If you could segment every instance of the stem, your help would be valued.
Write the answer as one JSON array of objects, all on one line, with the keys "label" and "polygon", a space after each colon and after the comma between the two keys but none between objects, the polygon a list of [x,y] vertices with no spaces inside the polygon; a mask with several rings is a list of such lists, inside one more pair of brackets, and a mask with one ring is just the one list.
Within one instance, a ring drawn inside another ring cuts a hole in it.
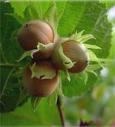
[{"label": "stem", "polygon": [[5,63],[0,63],[0,67],[17,67],[19,66],[15,64]]},{"label": "stem", "polygon": [[64,114],[61,107],[62,107],[61,101],[61,97],[59,96],[58,95],[57,102],[57,107],[59,114],[61,122],[62,127],[65,127],[64,116]]}]

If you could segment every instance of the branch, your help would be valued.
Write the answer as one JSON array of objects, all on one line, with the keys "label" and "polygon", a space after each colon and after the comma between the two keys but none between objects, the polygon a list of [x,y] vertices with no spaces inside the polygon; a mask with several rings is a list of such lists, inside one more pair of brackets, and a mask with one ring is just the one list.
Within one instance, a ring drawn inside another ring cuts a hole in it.
[{"label": "branch", "polygon": [[64,116],[64,114],[61,107],[62,107],[61,101],[61,97],[59,96],[58,95],[57,102],[57,107],[59,114],[61,122],[62,127],[65,127]]}]

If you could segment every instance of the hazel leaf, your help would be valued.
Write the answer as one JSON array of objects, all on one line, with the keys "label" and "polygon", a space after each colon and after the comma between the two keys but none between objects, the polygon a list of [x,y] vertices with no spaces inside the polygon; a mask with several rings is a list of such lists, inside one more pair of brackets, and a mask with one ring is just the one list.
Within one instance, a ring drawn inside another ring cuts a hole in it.
[{"label": "hazel leaf", "polygon": [[24,58],[29,57],[33,58],[33,55],[35,52],[42,51],[46,50],[53,47],[54,45],[51,43],[46,44],[46,45],[38,42],[37,49],[35,49],[28,51],[24,52],[20,58],[18,59],[20,60],[16,60],[19,62],[24,59]]},{"label": "hazel leaf", "polygon": [[55,10],[57,10],[55,1],[52,1],[52,2],[50,6],[46,12],[44,16],[46,19],[46,21],[47,19],[49,23],[50,23],[53,28],[56,28],[57,22],[57,11]]},{"label": "hazel leaf", "polygon": [[40,15],[36,9],[33,5],[30,4],[25,8],[24,13],[24,17],[26,17],[26,20],[30,20],[35,19],[35,18],[40,19]]},{"label": "hazel leaf", "polygon": [[80,38],[83,34],[85,30],[80,31],[78,34],[76,31],[78,38],[80,35]]},{"label": "hazel leaf", "polygon": [[91,39],[95,39],[95,37],[91,34],[87,34],[83,35],[84,30],[82,30],[82,31],[78,33],[77,30],[72,36],[71,34],[71,39],[76,40],[76,42],[83,43]]},{"label": "hazel leaf", "polygon": [[71,80],[68,70],[65,70],[66,78],[67,76],[68,81],[72,81]]},{"label": "hazel leaf", "polygon": [[95,71],[91,70],[87,70],[87,72],[94,74],[97,78],[98,76],[98,75]]},{"label": "hazel leaf", "polygon": [[29,57],[33,58],[33,53],[38,52],[36,51],[40,51],[38,49],[34,49],[34,50],[27,51],[23,53],[21,57],[17,60],[19,62],[23,60],[24,58]]},{"label": "hazel leaf", "polygon": [[37,105],[38,106],[41,100],[41,97],[31,97],[31,104],[34,111],[34,113],[37,109]]},{"label": "hazel leaf", "polygon": [[84,72],[83,76],[84,74],[84,82],[86,86],[88,80],[88,76],[87,72]]},{"label": "hazel leaf", "polygon": [[59,60],[58,61],[59,63],[60,61],[60,63],[64,69],[68,69],[74,66],[75,63],[71,61],[71,59],[64,54],[63,49],[61,43],[60,46],[59,44],[55,50],[54,55],[55,59]]},{"label": "hazel leaf", "polygon": [[88,71],[93,71],[97,70],[101,68],[98,64],[89,64],[86,69]]},{"label": "hazel leaf", "polygon": [[56,74],[55,70],[53,70],[41,67],[38,65],[36,67],[36,63],[35,63],[31,66],[30,67],[32,73],[31,78],[35,78],[33,77],[40,79],[51,79],[55,77],[56,75]]},{"label": "hazel leaf", "polygon": [[85,47],[89,49],[99,49],[100,51],[101,48],[99,46],[95,45],[88,44],[84,44]]},{"label": "hazel leaf", "polygon": [[78,33],[76,29],[76,32],[70,36],[72,37],[70,38],[81,38],[82,34],[83,34],[84,30],[83,30]]},{"label": "hazel leaf", "polygon": [[37,48],[38,51],[42,51],[47,50],[54,47],[54,45],[55,44],[51,43],[46,44],[38,43]]},{"label": "hazel leaf", "polygon": [[18,20],[19,23],[22,24],[25,22],[25,19],[21,16],[16,13],[6,13],[6,15],[11,16]]},{"label": "hazel leaf", "polygon": [[67,68],[69,68],[73,67],[73,64],[71,60],[69,59],[71,58],[69,58],[64,54],[62,46],[60,46],[59,51],[60,59],[61,57],[63,65]]},{"label": "hazel leaf", "polygon": [[[50,106],[56,104],[57,101],[57,96],[58,96],[58,88],[51,95],[47,97],[48,103]],[[59,86],[58,86],[59,87]]]},{"label": "hazel leaf", "polygon": [[62,79],[60,75],[60,79],[58,89],[57,87],[58,95],[59,95],[63,97],[64,97],[63,91],[62,88]]},{"label": "hazel leaf", "polygon": [[88,51],[90,61],[98,62],[99,60],[95,53],[93,51],[89,50]]},{"label": "hazel leaf", "polygon": [[95,39],[95,37],[91,34],[87,34],[82,36],[80,37],[82,38],[78,38],[78,41],[81,43],[83,43],[91,39]]},{"label": "hazel leaf", "polygon": [[88,49],[89,59],[90,61],[97,62],[99,66],[103,67],[103,65],[99,59],[93,51],[89,50]]}]

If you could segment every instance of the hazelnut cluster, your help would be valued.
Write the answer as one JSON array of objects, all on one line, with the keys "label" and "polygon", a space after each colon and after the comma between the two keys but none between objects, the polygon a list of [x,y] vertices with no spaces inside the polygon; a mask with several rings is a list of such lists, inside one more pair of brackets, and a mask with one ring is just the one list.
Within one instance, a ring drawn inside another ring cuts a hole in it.
[{"label": "hazelnut cluster", "polygon": [[55,91],[59,84],[60,78],[59,73],[60,69],[62,71],[67,71],[70,73],[78,73],[84,70],[86,67],[88,63],[88,57],[86,51],[86,50],[81,43],[71,38],[62,38],[56,35],[55,34],[52,26],[48,23],[44,21],[38,20],[34,20],[28,22],[21,27],[18,33],[18,40],[21,46],[25,51],[25,56],[29,54],[31,56],[32,62],[28,64],[25,68],[24,74],[23,77],[23,83],[29,94],[36,97],[42,97],[47,96],[51,94]]}]

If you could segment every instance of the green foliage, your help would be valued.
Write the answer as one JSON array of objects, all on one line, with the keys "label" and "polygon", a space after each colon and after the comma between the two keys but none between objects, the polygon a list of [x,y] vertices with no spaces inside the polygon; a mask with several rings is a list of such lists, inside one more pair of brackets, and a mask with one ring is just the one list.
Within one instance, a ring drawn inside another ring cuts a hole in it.
[{"label": "green foliage", "polygon": [[[19,80],[17,75],[15,75],[17,70],[18,70],[14,64],[16,63],[16,59],[22,54],[22,51],[18,44],[16,40],[16,31],[20,26],[19,22],[16,19],[9,15],[6,14],[9,13],[13,13],[13,9],[10,5],[9,3],[2,3],[4,2],[0,3],[0,14],[2,21],[1,19],[0,26],[0,54],[1,58],[0,65],[0,112],[7,112],[12,110],[18,105],[23,102],[20,102],[20,98],[22,94],[22,85]],[[10,66],[5,66],[5,65],[9,65]],[[22,97],[22,101],[24,100]]]},{"label": "green foliage", "polygon": [[55,77],[56,75],[56,74],[55,70],[50,70],[42,68],[44,67],[39,67],[39,65],[36,65],[35,63],[31,66],[30,67],[32,74],[31,76],[32,78],[35,77],[39,79],[41,78],[39,77],[43,76],[41,79],[51,79]]},{"label": "green foliage", "polygon": [[21,23],[28,21],[28,20],[39,19],[37,18],[43,19],[46,12],[49,7],[51,2],[45,1],[47,2],[43,1],[33,1],[35,2],[29,1],[24,1],[18,3],[18,5],[16,1],[11,1],[11,5],[14,9],[14,16],[20,20],[22,18],[24,21]]},{"label": "green foliage", "polygon": [[60,35],[65,36],[71,35],[73,33],[77,30],[79,32],[83,30],[85,30],[85,33],[91,34],[97,39],[89,41],[90,44],[94,44],[102,48],[102,50],[96,51],[95,51],[99,58],[101,53],[101,57],[105,57],[108,55],[110,46],[110,42],[109,44],[111,37],[111,27],[110,23],[108,23],[106,14],[107,12],[106,7],[98,2],[78,2],[72,1],[71,3],[70,1],[66,3],[66,7],[65,8],[62,16],[59,23],[58,31]]},{"label": "green foliage", "polygon": [[58,113],[56,107],[56,105],[49,105],[47,100],[46,99],[42,99],[44,100],[41,100],[35,112],[34,111],[32,108],[30,101],[30,100],[21,107],[16,109],[14,112],[6,113],[5,113],[1,115],[0,113],[0,121],[1,121],[0,125],[6,126],[10,125],[11,126],[29,126],[27,125],[32,126],[36,126],[34,125],[38,126],[38,124],[41,125],[48,126],[46,127],[51,127],[52,123],[54,125],[58,125],[60,124],[60,120],[57,113]]},{"label": "green foliage", "polygon": [[62,82],[64,95],[69,96],[76,96],[76,95],[78,96],[83,95],[86,91],[90,90],[91,87],[93,87],[93,85],[96,81],[96,77],[95,75],[91,73],[87,74],[88,73],[84,73],[82,74],[78,74],[74,75],[76,74],[72,74],[71,73],[70,78],[72,80],[68,81],[65,76],[62,76]]},{"label": "green foliage", "polygon": [[[79,21],[82,17],[85,12],[84,10],[85,8],[85,4],[87,3],[83,2],[78,2],[72,1],[70,2],[69,0],[67,3],[66,1],[66,5],[64,11],[63,10],[62,15],[59,22],[58,33],[62,36],[66,36],[70,35],[74,32],[76,31],[76,26],[78,25]],[[79,30],[81,31],[85,29],[84,27],[83,29]]]},{"label": "green foliage", "polygon": [[[67,36],[73,34],[76,30],[76,28],[78,32],[84,30],[85,30],[85,33],[89,33],[93,35],[96,39],[95,40],[93,39],[90,41],[87,42],[90,44],[100,46],[101,50],[93,50],[99,58],[100,56],[105,57],[108,55],[110,47],[111,31],[111,25],[112,24],[108,23],[106,13],[107,11],[104,5],[99,3],[100,2],[76,2],[74,1],[70,2],[71,1],[67,2],[62,16],[59,22],[59,24],[58,31],[61,36]],[[92,73],[92,79],[90,76],[91,74],[88,74],[88,82],[92,80],[91,85],[89,82],[86,86],[84,82],[84,77],[80,82],[80,80],[78,81],[76,76],[71,76],[71,82],[69,82],[65,80],[63,80],[63,90],[65,95],[66,93],[66,96],[80,95],[80,93],[87,91],[96,82],[96,78]],[[78,75],[77,75],[78,77],[80,76]],[[76,90],[75,91],[75,92],[72,91]],[[72,85],[69,85],[70,84]]]}]

